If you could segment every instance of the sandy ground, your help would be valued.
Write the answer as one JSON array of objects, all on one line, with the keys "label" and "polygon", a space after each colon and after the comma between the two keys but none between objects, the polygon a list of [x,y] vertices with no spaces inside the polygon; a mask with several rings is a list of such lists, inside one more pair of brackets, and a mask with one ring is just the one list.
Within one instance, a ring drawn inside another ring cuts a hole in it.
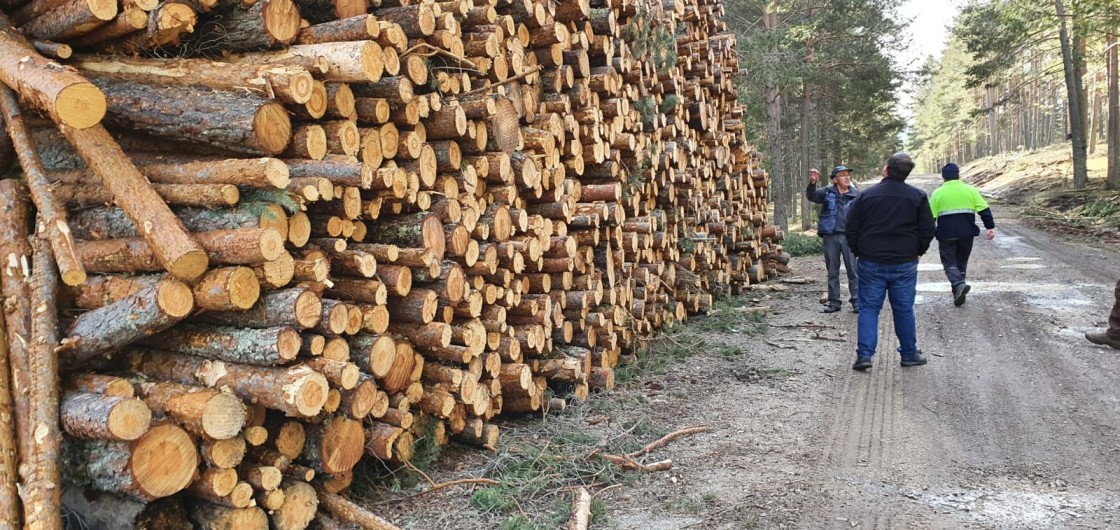
[{"label": "sandy ground", "polygon": [[[999,234],[994,242],[977,242],[969,272],[972,290],[964,307],[954,307],[934,249],[920,264],[917,307],[919,346],[931,360],[926,367],[900,368],[889,310],[880,315],[880,348],[869,373],[852,372],[856,315],[846,312],[821,315],[819,298],[825,282],[822,258],[795,259],[793,277],[813,278],[813,284],[784,284],[785,291],[750,291],[745,296],[759,306],[769,307],[766,333],[755,337],[732,329],[704,334],[707,345],[663,374],[646,376],[571,412],[563,421],[601,436],[603,447],[632,434],[636,418],[650,422],[660,434],[695,425],[708,425],[709,431],[673,442],[645,460],[672,459],[671,471],[629,475],[615,486],[592,488],[602,507],[591,528],[633,529],[850,528],[1120,528],[1120,352],[1088,344],[1082,333],[1104,325],[1120,269],[1115,251],[1060,240],[1022,225],[1009,211],[994,205]],[[532,528],[508,525],[508,514],[481,513],[464,488],[451,488],[410,502],[381,504],[377,508],[406,528]],[[435,481],[481,475],[495,456],[485,452],[468,451],[446,456],[431,473]],[[539,418],[503,423],[507,440],[534,438]],[[598,400],[624,400],[627,408],[606,413]],[[932,190],[939,177],[913,177],[911,183]],[[555,493],[558,505],[569,498],[564,491]]]}]

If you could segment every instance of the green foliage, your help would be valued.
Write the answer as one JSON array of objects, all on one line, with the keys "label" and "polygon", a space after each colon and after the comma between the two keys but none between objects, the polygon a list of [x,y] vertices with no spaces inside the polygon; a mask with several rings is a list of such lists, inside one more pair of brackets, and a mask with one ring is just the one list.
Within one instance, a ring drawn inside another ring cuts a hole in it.
[{"label": "green foliage", "polygon": [[667,115],[675,112],[681,103],[681,98],[675,94],[670,94],[663,98],[660,108],[660,112]]},{"label": "green foliage", "polygon": [[240,190],[240,203],[275,203],[282,207],[287,213],[292,214],[301,211],[300,205],[287,190],[274,189],[244,188]]},{"label": "green foliage", "polygon": [[794,257],[823,254],[823,240],[821,237],[798,232],[786,234],[786,236],[782,241],[782,246],[784,250]]}]

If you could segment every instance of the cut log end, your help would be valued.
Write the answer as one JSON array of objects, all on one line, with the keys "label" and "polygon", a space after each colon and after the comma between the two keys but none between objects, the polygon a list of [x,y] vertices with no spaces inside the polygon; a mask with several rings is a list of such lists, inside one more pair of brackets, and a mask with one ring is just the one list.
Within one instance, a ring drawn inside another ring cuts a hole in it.
[{"label": "cut log end", "polygon": [[178,257],[170,266],[169,272],[176,277],[188,281],[192,281],[198,279],[207,270],[208,264],[208,258],[204,250],[191,250]]},{"label": "cut log end", "polygon": [[252,269],[245,267],[239,267],[230,274],[228,281],[229,298],[232,305],[237,308],[242,309],[248,309],[252,307],[259,298],[260,292],[260,283]]},{"label": "cut log end", "polygon": [[71,286],[75,286],[80,285],[86,281],[87,275],[83,269],[71,269],[61,273],[61,278],[64,284]]},{"label": "cut log end", "polygon": [[292,127],[290,119],[282,104],[275,102],[270,102],[261,106],[255,115],[253,129],[256,137],[256,141],[261,149],[270,154],[278,154],[284,151],[291,139],[292,133]]},{"label": "cut log end", "polygon": [[108,430],[116,437],[121,440],[135,440],[144,434],[149,428],[152,416],[151,411],[145,403],[138,399],[126,399],[117,404],[109,414],[108,423]]},{"label": "cut log end", "polygon": [[193,295],[189,286],[183,283],[176,281],[164,281],[159,284],[157,295],[157,302],[160,308],[168,315],[175,318],[182,318],[188,315],[194,309],[194,300]]},{"label": "cut log end", "polygon": [[76,83],[66,87],[58,93],[55,103],[55,115],[65,124],[76,129],[83,129],[91,127],[100,123],[106,112],[107,108],[106,98],[99,88],[92,84],[88,83]]},{"label": "cut log end", "polygon": [[144,494],[152,498],[160,498],[172,495],[186,488],[193,479],[198,466],[198,454],[192,439],[184,429],[172,424],[164,424],[153,427],[134,444],[131,468],[137,482],[143,489]]},{"label": "cut log end", "polygon": [[202,426],[205,433],[215,440],[224,440],[232,438],[240,432],[244,423],[244,404],[238,397],[230,393],[222,392],[206,402],[205,409],[202,414]]}]

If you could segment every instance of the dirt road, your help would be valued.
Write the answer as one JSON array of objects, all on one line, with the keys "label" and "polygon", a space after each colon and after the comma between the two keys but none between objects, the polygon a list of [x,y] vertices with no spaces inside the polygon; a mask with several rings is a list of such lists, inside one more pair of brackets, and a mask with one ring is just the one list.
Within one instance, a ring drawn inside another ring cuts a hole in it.
[{"label": "dirt road", "polygon": [[[841,354],[827,412],[828,422],[813,478],[821,494],[808,502],[801,527],[918,528],[1103,528],[1120,526],[1120,352],[1094,346],[1083,340],[1083,332],[1101,324],[1111,303],[1111,289],[1120,272],[1116,254],[1064,243],[1020,224],[1006,212],[997,212],[998,238],[977,246],[969,273],[972,290],[964,307],[954,308],[934,250],[922,259],[918,292],[919,345],[932,361],[923,368],[900,368],[894,340],[881,341],[873,370],[867,375],[842,371],[852,356]],[[893,336],[893,326],[886,311],[880,323],[881,338]],[[929,190],[941,179],[927,176],[912,183]]]}]

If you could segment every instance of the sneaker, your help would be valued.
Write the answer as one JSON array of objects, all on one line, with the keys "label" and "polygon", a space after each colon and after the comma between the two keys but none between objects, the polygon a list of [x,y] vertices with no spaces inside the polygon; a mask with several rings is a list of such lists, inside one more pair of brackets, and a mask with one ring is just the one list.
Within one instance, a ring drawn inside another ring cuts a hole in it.
[{"label": "sneaker", "polygon": [[909,357],[903,357],[900,362],[900,365],[904,367],[909,367],[925,365],[928,361],[927,358],[921,355],[921,351],[917,351],[913,356]]},{"label": "sneaker", "polygon": [[827,307],[820,312],[825,313],[833,313],[838,312],[840,311],[840,307],[836,306],[830,306],[828,307]]},{"label": "sneaker", "polygon": [[953,288],[954,305],[958,307],[963,305],[966,300],[966,296],[970,291],[971,287],[967,284],[961,284],[958,286]]},{"label": "sneaker", "polygon": [[852,369],[858,371],[862,372],[872,368],[872,358],[868,357],[857,357],[856,362],[852,365]]},{"label": "sneaker", "polygon": [[1086,333],[1084,338],[1095,344],[1107,346],[1116,349],[1120,349],[1120,338],[1110,336],[1104,332],[1097,333]]}]

